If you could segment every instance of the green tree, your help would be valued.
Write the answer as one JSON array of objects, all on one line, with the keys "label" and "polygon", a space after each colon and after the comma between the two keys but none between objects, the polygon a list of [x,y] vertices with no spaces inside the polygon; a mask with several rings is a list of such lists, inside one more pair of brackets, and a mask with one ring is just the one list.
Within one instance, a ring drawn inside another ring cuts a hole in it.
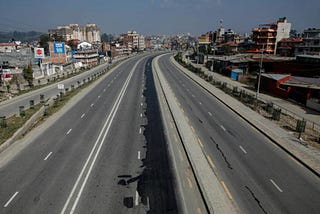
[{"label": "green tree", "polygon": [[223,45],[222,45],[221,49],[224,54],[227,55],[231,54],[232,50],[231,46],[227,44]]},{"label": "green tree", "polygon": [[33,66],[30,65],[26,66],[23,70],[23,76],[28,83],[28,84],[31,88],[33,85],[33,72],[32,67]]},{"label": "green tree", "polygon": [[54,40],[50,38],[48,34],[42,34],[41,36],[40,34],[39,41],[40,47],[44,48],[45,55],[46,54],[50,53],[49,52],[49,47],[48,43],[49,41],[53,41]]},{"label": "green tree", "polygon": [[201,45],[200,47],[199,45],[199,52],[204,54],[208,54],[206,46]]}]

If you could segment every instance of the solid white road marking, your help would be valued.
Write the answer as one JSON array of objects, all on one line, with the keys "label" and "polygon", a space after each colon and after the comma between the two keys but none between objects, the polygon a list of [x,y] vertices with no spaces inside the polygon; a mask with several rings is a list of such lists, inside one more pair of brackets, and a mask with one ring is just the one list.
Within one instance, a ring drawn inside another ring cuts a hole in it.
[{"label": "solid white road marking", "polygon": [[241,146],[239,146],[242,151],[246,154],[247,154],[247,151]]},{"label": "solid white road marking", "polygon": [[139,161],[141,157],[141,152],[139,150],[138,152],[138,157]]},{"label": "solid white road marking", "polygon": [[210,112],[207,113],[211,116],[212,116],[212,113]]},{"label": "solid white road marking", "polygon": [[20,192],[15,192],[14,194],[7,202],[4,206],[6,208],[18,194]]},{"label": "solid white road marking", "polygon": [[86,115],[84,114],[82,114],[81,117],[82,118]]},{"label": "solid white road marking", "polygon": [[45,161],[51,156],[52,152],[50,152],[44,159]]},{"label": "solid white road marking", "polygon": [[135,202],[135,206],[138,206],[139,202],[139,196],[138,191],[136,191]]},{"label": "solid white road marking", "polygon": [[225,127],[222,125],[220,125],[221,129],[223,129],[223,131],[226,131]]},{"label": "solid white road marking", "polygon": [[271,179],[270,178],[271,183],[277,188],[279,192],[283,192],[283,190]]},{"label": "solid white road marking", "polygon": [[[63,208],[60,214],[64,214],[68,208],[71,200],[74,196],[74,194],[82,178],[83,180],[80,189],[79,189],[71,209],[69,213],[72,214],[74,213],[77,205],[82,194],[84,188],[91,173],[98,156],[108,134],[112,123],[119,108],[121,102],[128,87],[129,83],[132,78],[135,69],[136,69],[137,65],[143,58],[138,61],[132,69],[123,86],[116,100],[106,121],[103,126],[95,143],[82,169],[65,203]],[[83,177],[89,163],[91,159],[91,163],[85,175],[84,180]]]},{"label": "solid white road marking", "polygon": [[65,134],[68,135],[69,135],[72,130],[73,129],[69,129],[67,133]]}]

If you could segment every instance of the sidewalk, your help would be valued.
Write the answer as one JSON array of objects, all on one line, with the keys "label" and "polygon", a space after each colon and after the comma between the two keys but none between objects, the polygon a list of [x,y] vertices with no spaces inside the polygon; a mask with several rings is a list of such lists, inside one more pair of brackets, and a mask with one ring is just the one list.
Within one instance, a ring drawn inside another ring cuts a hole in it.
[{"label": "sidewalk", "polygon": [[[273,103],[275,107],[277,107],[281,108],[283,113],[286,113],[298,119],[304,119],[310,123],[316,128],[320,131],[320,112],[315,111],[289,101],[276,97],[271,96],[260,92],[259,95],[259,100],[264,101],[262,102],[268,103],[272,102]],[[202,69],[205,73],[211,75],[215,79],[222,82],[226,82],[228,86],[229,85],[238,87],[239,90],[244,90],[248,93],[253,94],[255,97],[256,93],[256,92],[246,88],[248,86],[237,81],[233,80],[229,77],[224,76],[218,73],[211,71],[203,65],[201,64],[197,64],[190,62],[194,67],[197,67]]]}]

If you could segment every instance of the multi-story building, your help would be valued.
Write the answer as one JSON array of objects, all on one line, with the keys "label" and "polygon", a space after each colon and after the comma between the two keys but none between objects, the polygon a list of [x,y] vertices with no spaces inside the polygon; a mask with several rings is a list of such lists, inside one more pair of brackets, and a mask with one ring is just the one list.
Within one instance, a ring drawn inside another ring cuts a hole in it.
[{"label": "multi-story building", "polygon": [[212,41],[213,37],[212,32],[208,32],[204,34],[202,34],[202,35],[198,37],[198,40],[199,44],[210,44]]},{"label": "multi-story building", "polygon": [[320,28],[316,29],[317,28],[308,29],[304,30],[302,37],[303,40],[301,44],[297,45],[295,49],[295,53],[296,55],[303,54],[316,55],[320,55]]},{"label": "multi-story building", "polygon": [[69,25],[59,26],[55,29],[49,29],[49,37],[53,37],[57,36],[62,38],[66,41],[73,40],[77,40],[82,41],[80,42],[86,41],[90,43],[100,43],[101,41],[100,30],[96,24],[88,24],[84,26],[80,26],[77,24],[71,24]]},{"label": "multi-story building", "polygon": [[295,48],[301,44],[302,44],[302,38],[284,38],[278,42],[277,49],[277,55],[288,57],[293,57],[295,52]]},{"label": "multi-story building", "polygon": [[138,50],[141,51],[142,51],[146,49],[145,38],[143,35],[140,35],[139,37]]},{"label": "multi-story building", "polygon": [[81,64],[80,67],[92,67],[98,65],[98,61],[99,57],[98,50],[96,49],[88,49],[84,50],[78,50],[73,56],[73,57],[76,61],[76,62]]},{"label": "multi-story building", "polygon": [[291,23],[288,23],[285,17],[283,18],[279,18],[279,19],[276,23],[266,24],[261,24],[259,28],[255,28],[251,31],[253,32],[252,38],[255,44],[255,48],[254,50],[250,50],[250,52],[261,52],[263,48],[265,53],[273,54],[276,54],[277,44],[281,39],[285,38],[289,38],[290,34],[291,27]]},{"label": "multi-story building", "polygon": [[49,46],[49,50],[52,64],[56,64],[54,65],[60,64],[62,65],[71,63],[72,59],[71,48],[69,46],[65,45],[64,46],[64,51],[62,52],[56,53],[54,50],[54,42],[48,42]]},{"label": "multi-story building", "polygon": [[128,31],[127,34],[121,34],[120,36],[120,40],[124,46],[125,45],[128,48],[129,52],[136,51],[141,51],[145,49],[146,47],[145,43],[145,39],[143,35],[141,35],[135,31]]}]

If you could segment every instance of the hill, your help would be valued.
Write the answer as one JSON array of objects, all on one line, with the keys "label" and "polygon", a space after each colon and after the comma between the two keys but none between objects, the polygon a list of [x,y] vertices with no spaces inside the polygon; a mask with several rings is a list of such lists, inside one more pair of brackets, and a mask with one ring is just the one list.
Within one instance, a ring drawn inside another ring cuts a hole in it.
[{"label": "hill", "polygon": [[32,42],[33,41],[38,40],[40,35],[44,33],[40,32],[33,31],[25,32],[21,32],[15,31],[13,32],[0,32],[0,43],[3,43],[11,41],[13,39],[16,41],[28,42]]}]

